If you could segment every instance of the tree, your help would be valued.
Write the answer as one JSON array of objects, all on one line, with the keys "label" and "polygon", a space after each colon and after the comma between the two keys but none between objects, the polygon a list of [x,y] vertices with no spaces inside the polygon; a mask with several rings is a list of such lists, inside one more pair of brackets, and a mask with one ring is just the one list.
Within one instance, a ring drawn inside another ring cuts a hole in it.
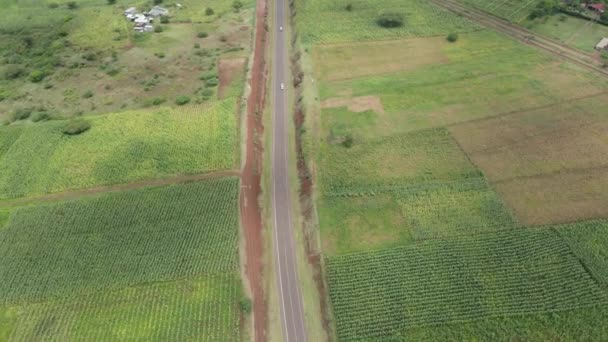
[{"label": "tree", "polygon": [[161,25],[155,25],[154,28],[154,32],[158,33],[163,32],[163,26]]},{"label": "tree", "polygon": [[447,41],[452,42],[456,42],[458,39],[458,34],[454,32],[451,33],[447,35],[449,36],[446,37]]},{"label": "tree", "polygon": [[163,3],[163,0],[153,0],[153,1],[155,5],[159,5],[159,4]]},{"label": "tree", "polygon": [[214,14],[214,10],[211,8],[207,7],[205,10],[205,14],[206,16],[210,16]]},{"label": "tree", "polygon": [[168,16],[161,16],[160,19],[160,23],[164,24],[168,24],[169,22],[170,21]]},{"label": "tree", "polygon": [[116,0],[107,0],[107,3],[110,5],[114,5],[116,2]]},{"label": "tree", "polygon": [[75,1],[71,1],[67,2],[67,8],[70,9],[74,9],[78,8],[78,3]]},{"label": "tree", "polygon": [[346,5],[345,10],[350,12],[351,11],[353,10],[353,7],[351,3],[350,3]]},{"label": "tree", "polygon": [[237,13],[243,6],[243,3],[239,0],[235,0],[232,5],[232,6]]}]

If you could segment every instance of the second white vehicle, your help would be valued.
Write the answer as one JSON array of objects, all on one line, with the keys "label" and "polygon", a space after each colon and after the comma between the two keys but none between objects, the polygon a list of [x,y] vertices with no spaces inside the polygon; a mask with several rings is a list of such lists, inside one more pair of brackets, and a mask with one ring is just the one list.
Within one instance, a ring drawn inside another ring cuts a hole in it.
[{"label": "second white vehicle", "polygon": [[283,90],[284,90],[284,83],[281,83],[280,85],[280,89]]}]

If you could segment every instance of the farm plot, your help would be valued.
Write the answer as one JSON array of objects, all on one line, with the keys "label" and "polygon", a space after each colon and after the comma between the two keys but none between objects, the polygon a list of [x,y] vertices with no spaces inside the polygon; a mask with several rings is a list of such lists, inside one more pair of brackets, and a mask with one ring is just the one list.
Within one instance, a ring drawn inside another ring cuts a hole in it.
[{"label": "farm plot", "polygon": [[[90,130],[79,136],[67,136],[62,133],[64,122],[56,121],[23,127],[23,133],[0,158],[0,199],[42,194],[102,185],[107,185],[158,177],[232,169],[236,162],[237,137],[234,99],[228,99],[209,106],[195,106],[166,109],[125,112],[92,118]],[[12,127],[0,128],[0,136],[5,132],[15,135]]]},{"label": "farm plot", "polygon": [[446,130],[441,128],[414,132],[408,134],[390,137],[367,143],[356,143],[348,149],[341,144],[326,144],[320,154],[320,184],[324,194],[330,196],[360,194],[367,194],[397,189],[401,187],[407,189],[410,184],[434,181],[446,181],[479,177],[479,173],[469,162]]},{"label": "farm plot", "polygon": [[44,301],[147,283],[197,277],[212,274],[233,272],[238,269],[237,243],[238,239],[238,178],[227,178],[196,183],[107,194],[97,197],[38,206],[13,209],[8,224],[0,232],[0,276],[0,305],[18,304],[25,301]]},{"label": "farm plot", "polygon": [[414,184],[405,183],[401,187],[395,186],[382,192],[366,195],[324,196],[319,202],[319,217],[324,252],[328,256],[416,243],[421,240],[479,234],[517,228],[517,224],[496,194],[482,177],[446,182],[418,182]]},{"label": "farm plot", "polygon": [[[298,14],[297,25],[298,31],[302,33],[302,41],[306,44],[347,42],[354,41],[389,39],[422,36],[445,35],[451,32],[466,32],[478,30],[479,26],[463,18],[435,6],[426,1],[420,0],[401,1],[397,0],[374,1],[360,0],[346,2],[340,1],[307,0],[297,2],[297,10]],[[403,27],[388,29],[382,28],[376,24],[377,16],[383,11],[388,11],[400,14],[406,18]],[[352,5],[352,10],[348,11],[345,7],[347,3]]]},{"label": "farm plot", "polygon": [[557,15],[553,15],[540,20],[526,21],[524,25],[534,32],[546,36],[551,37],[571,46],[578,48],[585,51],[591,52],[595,52],[595,45],[603,38],[608,36],[608,27],[600,24],[570,16],[565,17]]},{"label": "farm plot", "polygon": [[[351,127],[353,135],[364,136],[385,136],[410,131],[464,122],[564,102],[586,96],[604,94],[608,88],[608,83],[567,64],[556,62],[530,48],[492,32],[483,31],[461,35],[457,43],[443,46],[443,60],[409,70],[390,74],[369,76],[352,79],[320,82],[319,91],[321,101],[344,97],[377,96],[385,109],[383,115],[376,115],[373,122],[362,127]],[[339,58],[338,50],[326,49],[323,57],[328,58],[329,53],[334,53],[333,58]],[[349,127],[349,117],[343,114],[344,120],[336,123]],[[315,59],[315,64],[324,65],[324,59]],[[393,49],[388,49],[384,54],[391,55]],[[400,63],[407,65],[407,59],[401,59]],[[316,79],[323,79],[323,75],[317,74]],[[357,117],[357,113],[352,113],[352,117]],[[416,54],[424,55],[423,51]]]},{"label": "farm plot", "polygon": [[495,15],[517,23],[521,22],[528,17],[534,8],[541,0],[459,0],[462,2]]},{"label": "farm plot", "polygon": [[605,194],[608,184],[604,169],[607,164],[608,141],[604,138],[608,132],[608,120],[604,109],[608,102],[605,95],[601,94],[572,102],[529,111],[452,126],[450,131],[474,163],[480,167],[521,221],[527,224],[547,224],[602,217],[607,214],[608,198]]},{"label": "farm plot", "polygon": [[596,280],[605,286],[608,285],[608,221],[602,220],[596,221],[587,221],[576,223],[554,226],[557,231],[568,243],[571,247],[574,253],[578,256],[591,272]]},{"label": "farm plot", "polygon": [[593,306],[607,302],[606,294],[586,271],[572,254],[568,246],[555,232],[548,230],[518,230],[507,232],[455,239],[425,241],[414,246],[400,247],[373,252],[345,255],[327,259],[327,277],[336,320],[337,333],[340,340],[385,339],[410,329],[442,324],[458,323],[487,318],[553,312]]},{"label": "farm plot", "polygon": [[[238,341],[240,337],[238,301],[241,297],[241,282],[235,273],[219,274],[203,278],[125,288],[120,290],[56,301],[0,308],[0,322],[3,315],[7,316],[7,340],[21,341],[36,340],[75,340],[116,341],[121,340],[170,341]],[[0,339],[4,339],[0,332]]]},{"label": "farm plot", "polygon": [[403,332],[400,336],[408,340],[419,341],[505,341],[548,341],[552,340],[563,341],[605,341],[608,337],[608,328],[605,323],[608,319],[608,312],[605,305],[601,304],[596,306],[572,310],[521,316],[491,318],[467,323],[460,323],[413,329]]}]

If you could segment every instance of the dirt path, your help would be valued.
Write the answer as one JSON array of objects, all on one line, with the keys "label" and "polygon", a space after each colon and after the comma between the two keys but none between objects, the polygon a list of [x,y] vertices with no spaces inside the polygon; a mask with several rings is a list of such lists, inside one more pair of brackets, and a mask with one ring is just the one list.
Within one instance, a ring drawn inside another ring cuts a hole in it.
[{"label": "dirt path", "polygon": [[263,272],[263,239],[261,209],[259,205],[258,198],[261,192],[261,179],[263,159],[262,145],[258,137],[263,134],[262,117],[265,96],[266,72],[265,54],[267,43],[267,29],[266,25],[267,9],[266,0],[257,0],[254,54],[252,65],[250,87],[251,89],[247,104],[246,130],[247,128],[246,155],[241,177],[242,186],[240,200],[242,225],[245,231],[246,271],[253,299],[254,335],[257,342],[266,341],[267,319],[267,305],[264,291]]},{"label": "dirt path", "polygon": [[219,178],[233,176],[240,176],[239,172],[234,169],[229,171],[221,171],[208,173],[189,175],[184,175],[168,178],[145,180],[131,183],[97,187],[79,190],[69,191],[49,194],[40,196],[5,200],[0,201],[0,207],[5,206],[12,206],[45,202],[58,201],[76,199],[83,196],[91,196],[103,193],[138,189],[147,187],[171,185],[172,184],[179,184],[198,181],[208,179]]}]

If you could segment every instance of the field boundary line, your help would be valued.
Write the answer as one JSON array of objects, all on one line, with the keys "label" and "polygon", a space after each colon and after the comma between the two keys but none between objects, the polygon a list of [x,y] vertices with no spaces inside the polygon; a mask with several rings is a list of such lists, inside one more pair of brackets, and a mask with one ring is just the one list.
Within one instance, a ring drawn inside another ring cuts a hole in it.
[{"label": "field boundary line", "polygon": [[499,180],[495,181],[490,181],[490,184],[502,184],[514,181],[528,179],[539,179],[551,177],[556,176],[562,174],[583,174],[588,172],[595,171],[608,170],[608,164],[604,164],[602,165],[594,166],[590,167],[576,168],[564,168],[554,171],[549,172],[530,175],[518,176]]},{"label": "field boundary line", "polygon": [[507,112],[489,116],[458,122],[445,125],[438,127],[444,127],[448,129],[454,127],[461,125],[478,122],[486,121],[503,117],[521,114],[538,110],[548,109],[554,107],[574,103],[591,98],[598,97],[604,95],[608,95],[608,91],[603,91],[598,93],[585,95],[562,100],[546,105],[530,107],[529,108],[519,109]]},{"label": "field boundary line", "polygon": [[172,177],[145,180],[128,183],[88,188],[77,190],[54,193],[38,196],[17,198],[13,199],[0,200],[0,207],[7,207],[34,204],[36,203],[60,201],[76,199],[80,197],[94,196],[99,194],[140,189],[150,187],[156,187],[194,182],[204,180],[228,177],[240,177],[240,172],[236,170],[224,170],[205,173],[201,173],[188,175],[180,175]]}]

